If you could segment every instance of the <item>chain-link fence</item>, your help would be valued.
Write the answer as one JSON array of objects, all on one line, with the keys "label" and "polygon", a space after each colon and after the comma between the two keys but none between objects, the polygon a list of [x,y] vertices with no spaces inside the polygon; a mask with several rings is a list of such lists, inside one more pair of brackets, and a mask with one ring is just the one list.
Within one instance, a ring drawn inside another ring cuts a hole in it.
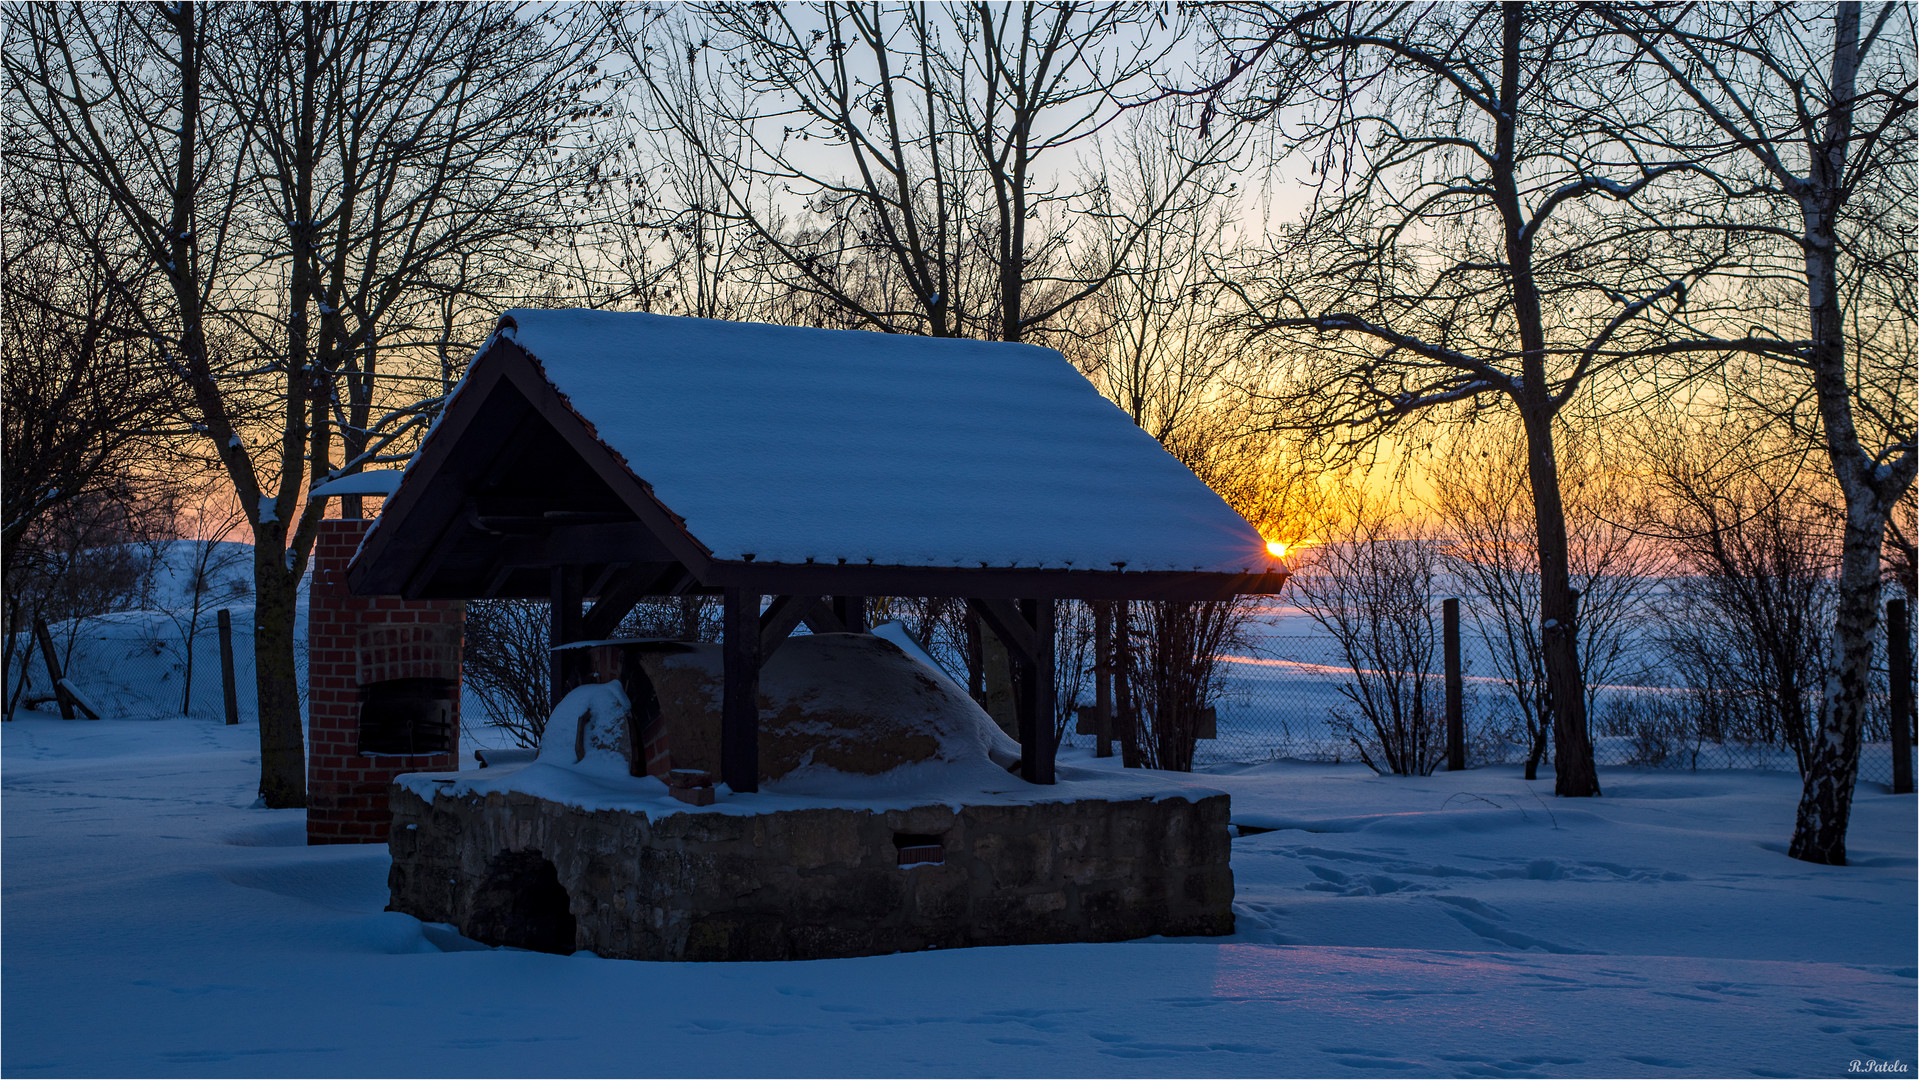
[{"label": "chain-link fence", "polygon": [[[1368,726],[1349,694],[1357,675],[1332,638],[1321,635],[1274,635],[1261,638],[1260,656],[1226,656],[1224,688],[1217,699],[1216,737],[1200,742],[1195,759],[1201,765],[1287,759],[1323,762],[1359,761]],[[1700,707],[1702,691],[1656,671],[1641,673],[1629,683],[1605,683],[1590,688],[1589,718],[1598,765],[1683,769],[1752,769],[1793,772],[1798,768],[1796,755],[1781,731],[1748,725],[1748,730],[1711,730],[1718,709]],[[1461,633],[1465,738],[1468,766],[1523,763],[1534,749],[1531,730],[1510,683],[1501,678],[1487,643],[1470,632]],[[1875,683],[1861,752],[1860,781],[1887,784],[1893,779],[1889,700],[1883,641],[1875,665]],[[1443,668],[1424,677],[1437,700],[1444,680]],[[1542,768],[1549,771],[1552,751],[1547,746]],[[1443,715],[1430,718],[1443,736]]]}]

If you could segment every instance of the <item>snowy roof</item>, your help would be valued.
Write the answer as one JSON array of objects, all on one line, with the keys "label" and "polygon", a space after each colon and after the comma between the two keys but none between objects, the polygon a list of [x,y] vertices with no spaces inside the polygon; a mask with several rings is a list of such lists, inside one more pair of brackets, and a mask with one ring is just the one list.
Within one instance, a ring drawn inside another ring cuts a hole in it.
[{"label": "snowy roof", "polygon": [[964,567],[986,565],[1254,572],[1271,562],[1259,533],[1096,390],[1058,352],[1036,346],[583,310],[513,310],[501,333],[532,355],[553,384],[716,558],[795,563],[811,560]]},{"label": "snowy roof", "polygon": [[[694,562],[939,569],[1259,576],[1283,572],[1256,530],[1116,407],[1055,350],[1030,345],[799,328],[634,313],[515,309],[505,313],[407,477],[410,483],[445,438],[462,412],[474,413],[496,367],[528,362],[560,408],[612,456],[693,546],[673,554],[708,585]],[[384,517],[408,510],[405,483]]]}]

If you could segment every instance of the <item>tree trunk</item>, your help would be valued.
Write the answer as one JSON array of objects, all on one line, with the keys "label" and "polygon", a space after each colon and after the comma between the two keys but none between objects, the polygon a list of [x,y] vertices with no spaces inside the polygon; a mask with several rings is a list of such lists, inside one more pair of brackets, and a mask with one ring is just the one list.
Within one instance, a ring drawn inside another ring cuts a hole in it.
[{"label": "tree trunk", "polygon": [[1858,767],[1860,739],[1867,705],[1874,634],[1878,627],[1881,549],[1892,502],[1881,492],[1902,490],[1910,481],[1910,454],[1905,455],[1900,478],[1880,470],[1861,446],[1854,420],[1839,288],[1837,205],[1842,199],[1858,57],[1859,5],[1843,3],[1836,8],[1831,110],[1801,199],[1812,352],[1810,368],[1827,450],[1847,508],[1829,674],[1821,707],[1818,730],[1809,743],[1802,796],[1788,853],[1795,859],[1830,865],[1845,865],[1845,838]]},{"label": "tree trunk", "polygon": [[197,587],[185,636],[181,715],[185,716],[190,714],[191,695],[194,673],[194,647],[200,611],[199,591]]},{"label": "tree trunk", "polygon": [[1529,716],[1528,721],[1532,743],[1532,747],[1524,764],[1524,780],[1533,781],[1537,779],[1538,767],[1544,756],[1548,743],[1548,726],[1544,716]]},{"label": "tree trunk", "polygon": [[1502,3],[1503,45],[1499,111],[1495,123],[1496,160],[1492,172],[1495,200],[1504,223],[1515,323],[1524,352],[1521,379],[1514,395],[1526,433],[1528,478],[1534,507],[1541,602],[1541,647],[1554,719],[1555,793],[1561,796],[1583,797],[1600,795],[1587,726],[1583,677],[1578,661],[1574,602],[1571,589],[1567,532],[1551,427],[1558,408],[1547,388],[1544,326],[1540,292],[1532,268],[1533,231],[1520,207],[1516,121],[1522,89],[1523,41],[1528,12],[1525,4]]},{"label": "tree trunk", "polygon": [[[13,661],[17,651],[20,659],[20,677],[15,689],[8,693],[0,719],[10,721],[14,719],[15,707],[26,682],[27,666],[31,661],[32,635],[21,632],[22,601],[17,597],[11,597],[7,600],[5,659],[4,664],[0,664],[0,691],[5,691],[3,681],[7,672],[13,670]],[[15,643],[20,638],[25,639],[17,650]]]},{"label": "tree trunk", "polygon": [[303,723],[294,660],[294,631],[298,584],[285,565],[284,527],[275,522],[257,527],[254,566],[255,600],[254,652],[261,753],[260,794],[267,808],[305,808],[306,801]]},{"label": "tree trunk", "polygon": [[1527,415],[1528,467],[1534,504],[1540,572],[1541,646],[1553,719],[1553,741],[1556,795],[1572,797],[1596,796],[1601,793],[1592,753],[1585,704],[1584,682],[1577,655],[1576,605],[1571,587],[1567,534],[1553,444],[1551,415]]},{"label": "tree trunk", "polygon": [[1846,517],[1832,648],[1832,663],[1820,711],[1819,727],[1808,748],[1803,792],[1788,853],[1795,859],[1830,865],[1845,865],[1845,838],[1858,766],[1860,738],[1866,711],[1874,635],[1878,627],[1881,551],[1891,506],[1912,480],[1911,452],[1901,455],[1898,469],[1877,465],[1861,445],[1855,425],[1839,285],[1837,212],[1844,195],[1858,59],[1859,4],[1840,4],[1835,10],[1835,35],[1831,82],[1832,103],[1801,197],[1811,348],[1811,374],[1829,459],[1845,499]]},{"label": "tree trunk", "polygon": [[1831,673],[1828,677],[1817,731],[1808,748],[1804,784],[1788,855],[1796,859],[1827,865],[1846,865],[1845,839],[1859,763],[1861,735],[1867,710],[1874,639],[1879,619],[1879,549],[1884,529],[1884,512],[1874,515],[1869,509],[1848,514],[1839,583]]}]

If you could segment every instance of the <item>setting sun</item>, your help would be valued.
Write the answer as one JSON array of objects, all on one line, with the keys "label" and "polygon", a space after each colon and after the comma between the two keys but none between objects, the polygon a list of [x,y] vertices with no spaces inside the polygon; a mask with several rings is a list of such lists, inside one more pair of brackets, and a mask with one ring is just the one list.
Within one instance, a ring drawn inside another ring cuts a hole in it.
[{"label": "setting sun", "polygon": [[1273,557],[1283,559],[1286,555],[1289,549],[1286,543],[1278,541],[1269,541],[1266,545],[1268,551]]}]

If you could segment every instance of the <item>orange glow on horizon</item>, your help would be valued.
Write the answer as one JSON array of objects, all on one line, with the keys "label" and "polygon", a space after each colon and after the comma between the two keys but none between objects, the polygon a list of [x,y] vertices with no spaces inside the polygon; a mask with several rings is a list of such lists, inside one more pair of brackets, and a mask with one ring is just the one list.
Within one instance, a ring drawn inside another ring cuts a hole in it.
[{"label": "orange glow on horizon", "polygon": [[1286,559],[1289,555],[1297,556],[1303,549],[1324,544],[1326,540],[1314,538],[1289,541],[1277,540],[1268,540],[1265,545],[1270,557],[1276,559]]}]

